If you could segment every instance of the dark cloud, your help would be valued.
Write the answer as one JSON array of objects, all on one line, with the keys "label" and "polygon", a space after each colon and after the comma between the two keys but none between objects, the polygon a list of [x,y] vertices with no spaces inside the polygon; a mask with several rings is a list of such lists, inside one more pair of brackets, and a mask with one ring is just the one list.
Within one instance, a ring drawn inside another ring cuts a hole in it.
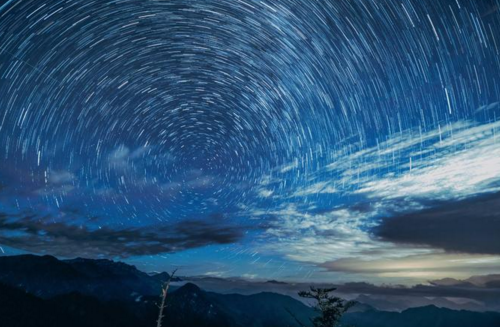
[{"label": "dark cloud", "polygon": [[174,252],[215,244],[227,244],[236,242],[243,237],[245,229],[240,226],[229,226],[212,219],[200,220],[191,220],[151,227],[129,228],[116,230],[107,227],[91,229],[83,225],[69,224],[60,222],[46,223],[47,217],[41,218],[34,215],[28,216],[16,217],[0,214],[0,244],[35,253],[49,253],[56,256],[69,257],[81,256],[88,257],[128,257],[138,255],[148,255],[161,253]]},{"label": "dark cloud", "polygon": [[373,230],[374,234],[382,240],[390,242],[430,246],[452,252],[456,252],[480,254],[500,254],[500,193],[459,201],[446,203],[434,208],[403,215],[382,219],[380,225]]},{"label": "dark cloud", "polygon": [[430,285],[443,286],[475,286],[485,288],[500,288],[500,274],[491,274],[485,275],[473,276],[464,280],[457,279],[451,278],[447,278],[429,281]]}]

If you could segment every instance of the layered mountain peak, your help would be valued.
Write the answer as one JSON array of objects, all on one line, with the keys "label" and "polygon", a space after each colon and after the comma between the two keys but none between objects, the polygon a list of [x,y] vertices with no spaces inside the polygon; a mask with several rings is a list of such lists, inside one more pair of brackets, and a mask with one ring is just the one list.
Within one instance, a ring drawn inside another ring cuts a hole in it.
[{"label": "layered mountain peak", "polygon": [[21,285],[28,292],[44,298],[48,298],[62,294],[73,292],[94,296],[104,299],[118,299],[125,300],[134,298],[138,295],[155,295],[159,293],[161,288],[161,282],[145,273],[130,265],[105,259],[99,260],[78,258],[69,260],[59,260],[55,257],[47,256],[21,255],[23,256],[10,256],[0,257],[0,282],[9,285],[17,286]]},{"label": "layered mountain peak", "polygon": [[177,290],[177,294],[187,293],[194,294],[203,292],[198,286],[192,283],[188,282]]}]

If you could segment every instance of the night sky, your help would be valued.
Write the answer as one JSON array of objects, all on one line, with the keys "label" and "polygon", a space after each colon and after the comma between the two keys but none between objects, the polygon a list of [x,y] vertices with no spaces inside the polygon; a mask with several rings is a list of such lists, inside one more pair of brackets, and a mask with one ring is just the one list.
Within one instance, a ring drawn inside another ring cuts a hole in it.
[{"label": "night sky", "polygon": [[500,271],[500,2],[496,0],[259,0],[73,0],[11,0],[0,2],[0,255],[31,253],[124,260],[148,271],[180,267],[180,275],[235,276],[259,279],[392,282],[409,283],[443,277],[463,277]]}]

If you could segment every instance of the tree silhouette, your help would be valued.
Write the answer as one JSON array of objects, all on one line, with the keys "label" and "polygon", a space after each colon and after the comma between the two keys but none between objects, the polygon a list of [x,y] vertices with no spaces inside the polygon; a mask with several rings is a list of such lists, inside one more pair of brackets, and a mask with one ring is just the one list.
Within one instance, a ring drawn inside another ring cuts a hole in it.
[{"label": "tree silhouette", "polygon": [[161,327],[162,326],[162,322],[164,315],[163,313],[166,306],[166,301],[168,290],[170,286],[170,284],[177,270],[176,268],[170,275],[168,280],[166,281],[162,287],[161,302],[162,303],[158,306],[159,308],[159,315],[157,321],[157,327]]},{"label": "tree silhouette", "polygon": [[[313,308],[320,314],[311,320],[313,327],[336,327],[340,326],[340,319],[345,312],[356,303],[352,301],[346,301],[338,297],[332,296],[329,294],[337,289],[335,288],[320,288],[310,287],[310,291],[302,291],[298,293],[299,296],[305,298],[314,299],[316,303]],[[303,327],[308,327],[301,322],[300,322],[292,312],[288,311],[294,318],[299,325]]]}]

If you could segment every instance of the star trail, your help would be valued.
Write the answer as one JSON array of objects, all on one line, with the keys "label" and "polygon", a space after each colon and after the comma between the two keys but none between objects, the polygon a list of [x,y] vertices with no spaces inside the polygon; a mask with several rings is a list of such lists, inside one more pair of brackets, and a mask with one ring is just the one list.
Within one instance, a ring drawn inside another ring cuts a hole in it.
[{"label": "star trail", "polygon": [[120,258],[153,270],[176,264],[186,273],[288,279],[397,278],[403,280],[490,273],[500,268],[498,199],[500,190],[500,3],[496,0],[399,0],[320,1],[312,0],[235,1],[98,0],[51,1],[11,0],[0,4],[0,247],[7,253],[47,253],[65,257],[79,256]]}]

